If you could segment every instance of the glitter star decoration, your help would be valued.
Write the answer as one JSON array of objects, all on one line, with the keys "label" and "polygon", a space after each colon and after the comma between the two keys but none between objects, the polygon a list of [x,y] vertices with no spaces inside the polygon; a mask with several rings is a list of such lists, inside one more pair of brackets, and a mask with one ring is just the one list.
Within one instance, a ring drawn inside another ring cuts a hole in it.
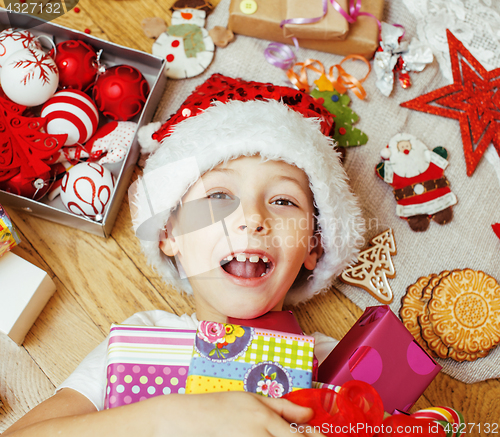
[{"label": "glitter star decoration", "polygon": [[418,97],[412,100],[400,104],[404,107],[459,120],[468,177],[472,175],[488,146],[492,143],[500,157],[500,67],[488,72],[448,29],[447,34],[454,83]]}]

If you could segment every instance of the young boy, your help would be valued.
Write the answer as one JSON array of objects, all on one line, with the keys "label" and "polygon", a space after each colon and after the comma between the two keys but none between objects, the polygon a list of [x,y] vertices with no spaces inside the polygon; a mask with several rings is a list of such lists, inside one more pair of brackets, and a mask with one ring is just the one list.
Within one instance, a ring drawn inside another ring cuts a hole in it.
[{"label": "young boy", "polygon": [[[317,122],[323,113],[308,96],[292,91],[301,99],[244,99],[259,87],[239,81],[237,89],[228,80],[214,88],[218,95],[241,89],[240,99],[212,103],[210,98],[205,110],[200,110],[199,94],[185,105],[153,136],[161,141],[160,147],[147,161],[143,177],[134,186],[130,196],[134,227],[149,260],[173,288],[194,295],[196,314],[179,316],[162,311],[139,312],[124,323],[187,328],[196,328],[198,319],[225,323],[228,317],[251,319],[272,311],[281,311],[284,304],[298,304],[329,288],[334,277],[353,259],[362,240],[360,213],[331,140],[321,131],[329,128],[327,121]],[[313,412],[282,399],[270,399],[248,393],[234,392],[199,395],[174,395],[160,396],[123,407],[102,411],[106,379],[106,342],[102,342],[58,389],[56,394],[31,411],[4,434],[13,436],[78,435],[204,436],[208,435],[289,436],[291,423],[306,423]],[[332,339],[316,334],[316,355],[321,362],[334,345]],[[142,143],[151,142],[146,128]]]}]

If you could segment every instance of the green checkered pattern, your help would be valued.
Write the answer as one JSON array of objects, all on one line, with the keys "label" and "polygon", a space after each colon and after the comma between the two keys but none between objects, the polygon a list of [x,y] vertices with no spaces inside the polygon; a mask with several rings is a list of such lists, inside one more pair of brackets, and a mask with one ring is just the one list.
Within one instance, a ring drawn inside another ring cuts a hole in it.
[{"label": "green checkered pattern", "polygon": [[313,351],[313,344],[308,342],[294,340],[283,338],[266,337],[261,335],[256,335],[253,339],[246,352],[243,356],[237,358],[235,361],[244,362],[253,364],[265,361],[274,361],[288,368],[297,369],[308,371],[312,371]]}]

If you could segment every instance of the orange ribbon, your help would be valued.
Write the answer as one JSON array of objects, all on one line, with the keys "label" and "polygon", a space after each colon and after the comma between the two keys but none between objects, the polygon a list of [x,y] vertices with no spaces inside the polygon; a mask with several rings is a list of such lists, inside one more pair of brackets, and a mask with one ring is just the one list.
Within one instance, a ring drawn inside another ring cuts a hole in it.
[{"label": "orange ribbon", "polygon": [[[351,89],[358,98],[363,99],[366,97],[366,92],[361,84],[366,80],[371,71],[371,67],[369,63],[363,56],[357,55],[349,55],[343,59],[340,63],[330,67],[327,74],[323,65],[320,61],[313,59],[308,59],[304,62],[294,64],[286,73],[290,81],[298,88],[305,92],[309,93],[310,88],[307,74],[307,70],[311,70],[327,78],[332,84],[334,89],[341,94],[345,93],[347,89]],[[357,59],[362,61],[368,66],[368,71],[364,78],[359,80],[345,71],[341,64],[350,59]],[[300,67],[300,73],[298,74],[294,71],[295,67]],[[335,68],[339,71],[335,79],[334,72]]]}]

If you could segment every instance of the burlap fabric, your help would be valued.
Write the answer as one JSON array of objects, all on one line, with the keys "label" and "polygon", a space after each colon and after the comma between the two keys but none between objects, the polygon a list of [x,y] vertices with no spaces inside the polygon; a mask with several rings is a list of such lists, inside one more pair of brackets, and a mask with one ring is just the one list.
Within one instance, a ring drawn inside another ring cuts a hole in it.
[{"label": "burlap fabric", "polygon": [[[402,89],[396,81],[391,97],[384,97],[375,86],[375,74],[371,74],[364,84],[368,97],[361,101],[351,93],[351,108],[361,117],[357,126],[369,136],[368,145],[349,149],[345,165],[353,190],[360,200],[367,226],[366,241],[390,227],[394,232],[398,253],[393,259],[397,274],[390,282],[395,297],[391,307],[394,313],[399,314],[400,300],[408,286],[421,277],[446,270],[470,268],[484,271],[500,280],[500,242],[491,230],[491,224],[500,222],[500,169],[494,166],[495,159],[483,158],[472,177],[467,177],[458,121],[402,108],[398,104],[447,84],[440,71],[436,60],[421,73],[410,73],[413,84],[409,89]],[[375,176],[374,168],[380,160],[380,151],[394,134],[407,131],[420,139],[430,148],[445,146],[449,153],[449,165],[445,173],[458,200],[452,222],[443,226],[431,222],[429,229],[422,233],[414,233],[405,221],[396,216],[396,204],[391,187]],[[266,62],[263,53],[269,42],[263,40],[237,35],[236,40],[223,49],[217,48],[213,62],[202,75],[189,79],[168,81],[154,121],[164,121],[175,112],[188,95],[212,74],[217,73],[249,80],[271,82],[280,85],[290,85],[283,71]],[[458,363],[450,359],[439,360],[444,372],[462,381],[470,383],[500,377],[500,346],[485,358],[472,362]],[[416,33],[414,21],[405,6],[397,1],[388,1],[385,6],[384,21],[402,24],[407,31],[405,39],[409,41]],[[344,294],[362,309],[379,303],[362,289],[346,285],[339,281],[335,284]],[[301,48],[297,53],[299,62],[311,58],[318,59],[327,67],[339,63],[343,57]],[[217,25],[227,26],[229,0],[222,0],[207,20],[207,30]],[[366,68],[361,62],[348,62],[345,66],[348,72],[359,78],[365,76]]]}]

